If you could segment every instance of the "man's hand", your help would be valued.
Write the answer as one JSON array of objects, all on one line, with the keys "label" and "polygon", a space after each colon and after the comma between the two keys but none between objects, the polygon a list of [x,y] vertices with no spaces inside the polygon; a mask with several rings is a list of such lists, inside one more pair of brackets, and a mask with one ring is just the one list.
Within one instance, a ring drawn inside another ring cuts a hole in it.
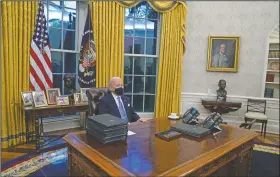
[{"label": "man's hand", "polygon": [[146,121],[142,119],[138,119],[137,122],[144,122]]}]

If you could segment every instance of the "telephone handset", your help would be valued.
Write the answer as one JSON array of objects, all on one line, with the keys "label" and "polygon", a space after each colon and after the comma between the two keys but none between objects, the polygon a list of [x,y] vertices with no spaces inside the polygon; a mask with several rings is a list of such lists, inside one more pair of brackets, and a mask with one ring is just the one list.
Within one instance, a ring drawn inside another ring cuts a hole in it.
[{"label": "telephone handset", "polygon": [[206,118],[203,124],[203,127],[209,129],[213,130],[214,128],[220,130],[222,129],[219,126],[220,123],[222,123],[223,119],[222,119],[220,114],[216,112],[213,113]]},{"label": "telephone handset", "polygon": [[196,119],[200,114],[197,109],[196,109],[192,107],[191,108],[187,110],[184,114],[182,118],[183,122],[187,124],[198,124],[197,120]]}]

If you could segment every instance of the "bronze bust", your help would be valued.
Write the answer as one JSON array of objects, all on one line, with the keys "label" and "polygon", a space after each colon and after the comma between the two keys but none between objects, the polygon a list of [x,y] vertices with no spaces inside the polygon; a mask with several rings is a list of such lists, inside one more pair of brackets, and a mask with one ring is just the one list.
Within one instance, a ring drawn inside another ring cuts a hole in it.
[{"label": "bronze bust", "polygon": [[226,101],[227,93],[227,91],[225,89],[226,85],[226,81],[222,79],[220,80],[219,81],[219,85],[218,83],[219,89],[217,91],[217,101]]}]

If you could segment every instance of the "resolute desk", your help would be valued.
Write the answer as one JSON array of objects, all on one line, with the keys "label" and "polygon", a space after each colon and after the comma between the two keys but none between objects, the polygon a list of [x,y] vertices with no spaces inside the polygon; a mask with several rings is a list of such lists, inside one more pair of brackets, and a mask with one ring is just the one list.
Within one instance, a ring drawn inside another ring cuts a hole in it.
[{"label": "resolute desk", "polygon": [[181,137],[168,142],[158,138],[153,134],[163,131],[168,130],[171,124],[176,123],[176,121],[172,121],[166,118],[159,118],[142,123],[133,123],[129,125],[129,130],[137,134],[128,136],[127,141],[104,145],[88,135],[83,131],[69,134],[64,137],[68,144],[68,167],[70,176],[211,176],[248,176],[250,168],[251,156],[253,144],[252,141],[258,135],[255,132],[230,125],[221,125],[222,131],[214,136],[212,135],[198,140],[190,137]]}]

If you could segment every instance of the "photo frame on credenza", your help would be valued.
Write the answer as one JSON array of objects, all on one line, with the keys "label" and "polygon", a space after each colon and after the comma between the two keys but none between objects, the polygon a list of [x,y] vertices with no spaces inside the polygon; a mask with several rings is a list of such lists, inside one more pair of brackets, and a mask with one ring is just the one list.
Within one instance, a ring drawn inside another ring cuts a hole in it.
[{"label": "photo frame on credenza", "polygon": [[88,102],[88,98],[86,94],[86,91],[90,88],[80,88],[81,100],[83,102]]},{"label": "photo frame on credenza", "polygon": [[56,97],[57,100],[56,101],[58,106],[61,105],[69,105],[70,104],[69,97],[65,95],[61,96]]},{"label": "photo frame on credenza", "polygon": [[240,37],[236,36],[209,36],[208,41],[208,52],[207,67],[207,71],[226,72],[237,72],[238,70],[239,57]]},{"label": "photo frame on credenza", "polygon": [[83,104],[81,97],[81,93],[74,93],[74,104]]},{"label": "photo frame on credenza", "polygon": [[44,91],[33,91],[32,94],[34,102],[34,106],[37,107],[44,107],[48,106],[48,105],[45,93]]},{"label": "photo frame on credenza", "polygon": [[24,106],[33,106],[34,102],[33,101],[32,91],[28,91],[24,92],[21,92],[22,99]]},{"label": "photo frame on credenza", "polygon": [[56,100],[56,96],[57,97],[61,95],[60,90],[59,88],[48,88],[47,90],[46,88],[47,100],[47,101],[49,105],[53,105],[57,104]]}]

